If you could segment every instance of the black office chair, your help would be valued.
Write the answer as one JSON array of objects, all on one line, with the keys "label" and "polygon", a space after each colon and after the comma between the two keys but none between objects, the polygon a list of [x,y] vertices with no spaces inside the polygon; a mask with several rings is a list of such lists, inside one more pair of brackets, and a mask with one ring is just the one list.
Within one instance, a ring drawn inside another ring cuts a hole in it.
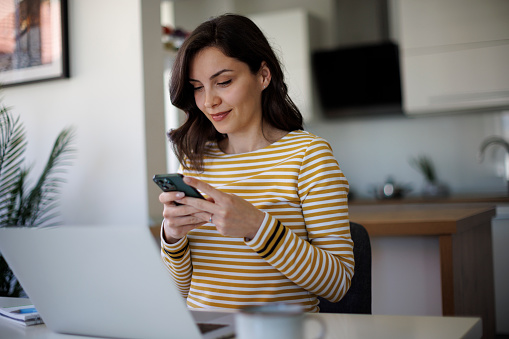
[{"label": "black office chair", "polygon": [[325,313],[343,313],[368,314],[372,314],[372,297],[371,270],[372,260],[370,238],[365,228],[359,224],[350,222],[351,235],[354,245],[355,273],[349,290],[343,298],[339,302],[335,303],[329,301],[321,297],[317,297],[320,301],[320,312]]}]

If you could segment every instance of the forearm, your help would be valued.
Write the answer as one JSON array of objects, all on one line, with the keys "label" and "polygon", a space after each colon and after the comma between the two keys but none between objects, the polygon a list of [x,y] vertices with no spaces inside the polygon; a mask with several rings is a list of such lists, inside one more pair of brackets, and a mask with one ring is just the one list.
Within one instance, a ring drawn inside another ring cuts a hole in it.
[{"label": "forearm", "polygon": [[247,244],[269,263],[297,285],[311,292],[334,302],[339,301],[349,289],[354,268],[352,245],[348,232],[344,237],[339,234],[335,237],[317,238],[314,245],[301,238],[274,218],[267,214],[262,227],[255,238]]},{"label": "forearm", "polygon": [[173,278],[174,282],[184,298],[186,298],[189,292],[192,274],[192,263],[189,246],[189,241],[186,237],[173,244],[169,244],[165,240],[163,232],[161,232],[161,254],[163,262]]}]

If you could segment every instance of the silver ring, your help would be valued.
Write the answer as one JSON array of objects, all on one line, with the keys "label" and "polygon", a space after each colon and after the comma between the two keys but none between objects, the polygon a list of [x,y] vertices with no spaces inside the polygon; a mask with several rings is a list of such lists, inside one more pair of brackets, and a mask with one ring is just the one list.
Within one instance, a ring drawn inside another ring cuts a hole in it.
[{"label": "silver ring", "polygon": [[213,223],[212,220],[212,218],[213,214],[210,214],[209,223]]}]

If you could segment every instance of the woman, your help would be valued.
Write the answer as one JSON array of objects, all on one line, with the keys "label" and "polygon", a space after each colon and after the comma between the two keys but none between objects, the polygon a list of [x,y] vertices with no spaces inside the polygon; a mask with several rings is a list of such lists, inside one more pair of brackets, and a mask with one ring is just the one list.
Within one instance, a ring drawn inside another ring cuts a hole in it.
[{"label": "woman", "polygon": [[161,236],[163,260],[190,308],[238,308],[270,302],[299,303],[309,312],[319,312],[317,295],[338,302],[349,288],[354,268],[347,204],[348,183],[340,169],[327,141],[302,130],[302,116],[289,97],[279,62],[263,34],[253,22],[242,16],[228,14],[209,20],[195,29],[178,52],[173,69],[170,94],[172,103],[186,112],[188,118],[181,127],[168,133],[181,164],[186,183],[198,189],[207,196],[207,200],[186,197],[180,192],[161,193],[160,200],[164,206]]}]

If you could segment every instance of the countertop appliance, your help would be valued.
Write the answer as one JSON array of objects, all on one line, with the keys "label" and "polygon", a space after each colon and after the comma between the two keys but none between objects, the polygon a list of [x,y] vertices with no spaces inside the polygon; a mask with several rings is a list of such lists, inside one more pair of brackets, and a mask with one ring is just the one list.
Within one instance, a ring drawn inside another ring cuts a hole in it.
[{"label": "countertop appliance", "polygon": [[388,41],[380,43],[345,47],[329,50],[322,50],[314,52],[312,56],[312,65],[318,90],[318,94],[325,117],[357,116],[362,115],[398,115],[403,113],[398,45]]}]

